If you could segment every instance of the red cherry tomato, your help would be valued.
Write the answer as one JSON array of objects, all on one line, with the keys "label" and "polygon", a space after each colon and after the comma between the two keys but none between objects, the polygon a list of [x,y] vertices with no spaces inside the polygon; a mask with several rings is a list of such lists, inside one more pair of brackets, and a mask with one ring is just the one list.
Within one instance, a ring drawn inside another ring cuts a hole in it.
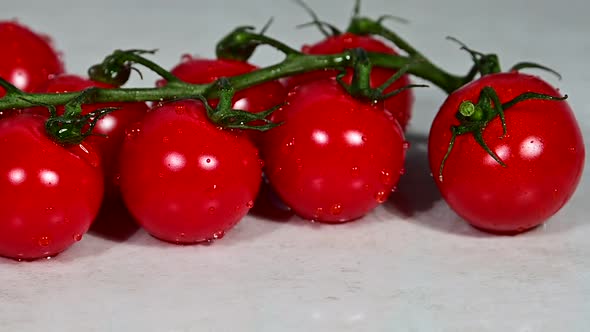
[{"label": "red cherry tomato", "polygon": [[[343,52],[348,49],[358,48],[362,48],[370,52],[384,53],[394,55],[398,54],[394,50],[380,41],[369,36],[360,36],[349,33],[329,37],[313,45],[307,45],[302,48],[303,53],[316,55],[325,54],[334,54]],[[407,90],[384,101],[384,105],[385,109],[390,112],[405,131],[411,116],[413,101],[413,91]],[[306,81],[329,77],[335,77],[339,72],[335,70],[328,70],[313,72],[295,76],[287,80],[287,87],[293,87]],[[374,66],[371,73],[371,86],[376,88],[385,82],[398,71]],[[410,80],[408,75],[404,75],[383,92],[385,93],[390,92],[410,84]],[[349,69],[347,75],[343,78],[346,83],[350,84],[352,77],[352,70]]]},{"label": "red cherry tomato", "polygon": [[[83,114],[88,114],[100,108],[111,107],[118,107],[119,109],[108,114],[100,119],[93,130],[94,135],[87,137],[86,142],[94,147],[101,156],[105,177],[105,192],[107,197],[112,197],[118,193],[118,176],[119,152],[125,136],[125,130],[129,125],[138,121],[144,116],[148,109],[146,103],[97,103],[99,104],[85,105],[82,108]],[[51,93],[60,93],[80,91],[91,87],[108,88],[114,88],[109,85],[93,81],[74,75],[59,75],[54,77],[41,86],[36,92]],[[36,108],[35,113],[49,114],[46,108]],[[58,110],[58,114],[63,112],[63,106]]]},{"label": "red cherry tomato", "polygon": [[[52,47],[48,38],[44,36],[36,34],[28,28],[14,21],[4,21],[0,23],[0,40],[2,44],[2,51],[0,55],[0,76],[22,90],[28,92],[32,92],[51,77],[53,75],[63,73],[64,68],[58,54]],[[0,98],[5,94],[5,90],[0,87]]]},{"label": "red cherry tomato", "polygon": [[430,166],[442,195],[452,209],[472,225],[491,232],[504,233],[518,233],[532,228],[542,223],[552,216],[567,202],[574,192],[582,173],[585,151],[581,133],[574,115],[566,101],[529,100],[521,102],[505,111],[507,134],[504,138],[499,116],[490,122],[483,131],[483,140],[507,166],[502,166],[478,144],[472,135],[459,135],[443,168],[442,181],[438,176],[442,160],[447,152],[452,135],[449,127],[460,124],[456,117],[460,104],[464,101],[477,102],[482,89],[487,86],[492,87],[497,92],[500,102],[504,103],[525,92],[534,92],[560,97],[559,92],[537,77],[514,72],[488,75],[465,86],[451,94],[442,106],[432,125],[429,141],[429,152]]},{"label": "red cherry tomato", "polygon": [[103,177],[98,156],[90,146],[83,144],[65,147],[52,141],[45,133],[43,117],[29,114],[24,114],[3,118],[0,122],[0,149],[3,155],[3,160],[0,164],[0,229],[0,255],[11,258],[30,260],[54,255],[59,253],[81,239],[97,215],[103,196]]},{"label": "red cherry tomato", "polygon": [[405,151],[403,133],[397,121],[379,105],[369,105],[353,98],[332,78],[303,83],[290,92],[285,105],[273,115],[276,121],[285,121],[282,125],[265,133],[263,151],[265,162],[265,172],[278,195],[301,217],[324,222],[342,222],[359,218],[387,199],[403,171]]},{"label": "red cherry tomato", "polygon": [[[193,58],[189,56],[184,56],[182,62],[170,71],[181,80],[188,83],[197,84],[205,84],[210,83],[222,77],[231,77],[255,71],[259,68],[246,62],[222,59],[211,59]],[[282,103],[286,96],[286,89],[279,81],[272,81],[264,83],[236,92],[233,99],[233,108],[254,113],[265,111]],[[256,142],[259,142],[259,131],[248,131],[248,135]],[[213,107],[218,103],[215,99],[209,102]]]},{"label": "red cherry tomato", "polygon": [[185,100],[164,104],[149,112],[140,123],[128,130],[121,154],[121,190],[123,198],[132,215],[152,236],[166,241],[178,243],[194,243],[212,240],[220,237],[243,217],[253,205],[261,180],[261,168],[257,150],[242,132],[221,129],[209,121],[202,103],[194,100]]}]

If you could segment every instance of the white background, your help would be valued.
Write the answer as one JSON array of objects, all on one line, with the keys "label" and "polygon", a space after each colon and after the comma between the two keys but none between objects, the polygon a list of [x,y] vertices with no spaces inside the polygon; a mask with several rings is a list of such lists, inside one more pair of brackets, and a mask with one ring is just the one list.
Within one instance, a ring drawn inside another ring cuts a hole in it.
[{"label": "white background", "polygon": [[[361,221],[338,226],[320,226],[293,218],[287,222],[275,222],[249,216],[221,240],[209,246],[173,246],[158,241],[132,226],[116,234],[93,230],[79,243],[54,259],[23,264],[0,258],[0,330],[5,331],[399,331],[548,331],[590,331],[590,226],[587,221],[588,171],[570,203],[543,227],[515,237],[492,236],[472,229],[459,219],[440,198],[427,169],[424,140],[431,121],[445,94],[435,88],[418,90],[409,136],[412,146],[398,194]],[[18,18],[21,22],[52,36],[58,49],[62,50],[68,71],[79,74],[117,48],[159,48],[155,60],[169,69],[186,53],[212,57],[216,41],[239,24],[261,26],[272,16],[276,20],[268,33],[295,47],[322,38],[314,29],[296,30],[295,25],[310,20],[303,10],[289,0],[147,1],[0,1],[0,19]],[[491,1],[447,0],[365,0],[362,12],[368,16],[392,14],[408,18],[411,24],[388,24],[435,62],[456,73],[466,73],[470,58],[444,37],[451,35],[482,51],[499,53],[505,67],[522,60],[536,61],[561,71],[562,82],[548,74],[543,76],[570,96],[569,100],[579,120],[586,140],[590,137],[589,60],[590,4],[584,0],[559,1],[501,0]],[[353,1],[309,1],[323,19],[345,28]],[[272,50],[262,49],[252,61],[265,66],[280,58]],[[133,79],[132,85],[151,86],[156,78],[148,74],[143,82]]]}]

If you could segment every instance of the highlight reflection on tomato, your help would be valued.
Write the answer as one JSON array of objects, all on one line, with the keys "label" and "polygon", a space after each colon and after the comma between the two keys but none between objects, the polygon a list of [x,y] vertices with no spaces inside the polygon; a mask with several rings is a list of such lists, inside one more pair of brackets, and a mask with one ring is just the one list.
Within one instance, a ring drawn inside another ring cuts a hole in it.
[{"label": "highlight reflection on tomato", "polygon": [[122,195],[127,207],[138,223],[156,238],[175,243],[197,243],[219,238],[245,216],[254,203],[261,180],[261,167],[257,150],[242,132],[223,129],[211,123],[207,117],[203,103],[193,100],[184,100],[164,104],[150,111],[141,121],[129,129],[122,149],[120,182]]},{"label": "highlight reflection on tomato", "polygon": [[[341,53],[349,49],[358,48],[362,48],[369,52],[375,52],[396,55],[396,51],[382,42],[370,36],[361,36],[350,33],[343,34],[329,37],[317,43],[310,45],[305,45],[302,49],[303,53],[316,55]],[[384,101],[384,107],[386,111],[390,112],[399,123],[401,127],[405,130],[410,121],[414,97],[411,88],[385,100]],[[291,88],[304,82],[323,78],[334,77],[339,73],[335,70],[324,70],[322,71],[316,71],[294,76],[287,79],[287,85]],[[398,71],[379,67],[373,67],[370,76],[370,85],[374,88],[378,87],[386,81]],[[384,90],[384,94],[406,86],[411,83],[408,75],[404,75]],[[350,84],[352,79],[352,69],[348,69],[346,75],[342,78],[345,83]]]},{"label": "highlight reflection on tomato", "polygon": [[318,221],[335,223],[353,220],[361,217],[386,200],[403,172],[405,153],[404,137],[398,122],[378,104],[370,105],[352,97],[333,79],[322,79],[303,83],[290,92],[284,106],[272,115],[273,121],[284,122],[281,126],[272,129],[264,135],[263,155],[265,162],[265,172],[278,195],[301,217]]},{"label": "highlight reflection on tomato", "polygon": [[505,167],[499,163],[477,143],[472,135],[459,135],[443,168],[442,177],[437,177],[451,138],[450,126],[459,124],[455,115],[464,100],[476,102],[484,86],[492,87],[497,93],[502,104],[525,92],[534,92],[560,97],[560,92],[536,77],[515,72],[486,75],[451,94],[442,106],[432,125],[429,141],[429,156],[431,169],[442,195],[452,209],[474,226],[488,231],[502,233],[519,233],[539,225],[556,213],[572,196],[580,179],[584,165],[585,151],[580,129],[571,109],[566,101],[544,100],[529,100],[518,103],[505,111],[507,135],[503,136],[500,117],[492,120],[483,131],[483,139],[490,148],[505,163]]},{"label": "highlight reflection on tomato", "polygon": [[[64,67],[57,52],[53,49],[48,38],[32,31],[27,27],[15,21],[0,21],[0,41],[2,41],[2,51],[0,54],[0,76],[25,92],[31,92],[36,89],[53,75],[64,73]],[[0,97],[4,96],[5,90],[0,87]]]},{"label": "highlight reflection on tomato", "polygon": [[4,156],[0,166],[0,252],[0,256],[30,260],[58,254],[82,238],[97,215],[103,196],[103,176],[98,155],[90,146],[83,144],[65,147],[51,140],[45,133],[44,117],[28,114],[19,114],[3,118],[0,122],[0,150]]}]

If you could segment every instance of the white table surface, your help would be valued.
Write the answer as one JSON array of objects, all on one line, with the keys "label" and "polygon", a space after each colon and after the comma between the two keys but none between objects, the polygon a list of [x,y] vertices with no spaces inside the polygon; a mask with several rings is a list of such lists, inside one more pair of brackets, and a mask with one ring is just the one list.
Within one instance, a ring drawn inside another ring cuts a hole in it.
[{"label": "white table surface", "polygon": [[[441,199],[426,168],[425,134],[445,94],[433,88],[416,91],[417,99],[408,138],[412,143],[407,162],[407,171],[394,198],[360,221],[338,226],[319,226],[294,218],[284,223],[248,216],[223,239],[209,246],[178,246],[162,243],[132,225],[115,234],[93,229],[80,243],[53,259],[23,264],[0,258],[0,331],[411,331],[569,331],[590,331],[590,225],[587,220],[590,174],[586,172],[572,201],[544,226],[516,237],[491,236],[473,229],[458,218]],[[175,65],[183,53],[213,56],[216,41],[239,24],[262,26],[271,16],[276,19],[269,33],[295,47],[321,38],[313,29],[295,30],[295,25],[309,20],[305,13],[290,0],[157,1],[14,1],[0,0],[0,18],[14,18],[54,37],[70,72],[81,74],[116,48],[159,48],[155,59],[166,68]],[[410,24],[389,23],[435,62],[457,73],[465,73],[470,59],[444,36],[451,35],[484,52],[498,52],[506,67],[521,60],[535,60],[562,72],[562,82],[547,74],[545,78],[568,94],[587,141],[590,136],[589,60],[590,3],[584,0],[505,0],[487,1],[451,0],[366,0],[362,10],[366,15],[395,14],[412,20]],[[351,11],[352,1],[309,1],[321,17],[344,28]],[[255,55],[253,62],[264,66],[280,58],[266,48]],[[148,75],[143,82],[133,79],[132,85],[152,85],[156,77]]]}]

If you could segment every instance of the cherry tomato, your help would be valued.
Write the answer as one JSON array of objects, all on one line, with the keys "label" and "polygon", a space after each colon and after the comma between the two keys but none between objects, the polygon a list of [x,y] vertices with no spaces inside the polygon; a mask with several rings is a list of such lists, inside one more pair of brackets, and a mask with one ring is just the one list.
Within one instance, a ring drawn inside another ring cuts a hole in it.
[{"label": "cherry tomato", "polygon": [[462,102],[469,101],[476,103],[483,88],[492,87],[499,97],[500,102],[504,103],[525,92],[532,92],[560,96],[559,92],[539,78],[521,73],[513,72],[487,75],[457,90],[444,102],[431,127],[429,142],[429,156],[431,169],[442,195],[451,208],[472,225],[487,231],[499,233],[519,233],[539,225],[555,214],[572,196],[581,177],[585,152],[581,133],[573,113],[566,101],[544,100],[529,100],[518,103],[505,111],[507,133],[504,137],[500,117],[490,121],[483,131],[483,140],[506,166],[504,167],[479,145],[473,135],[458,135],[444,166],[441,179],[438,176],[442,161],[447,152],[452,135],[450,127],[459,124],[456,114]]},{"label": "cherry tomato", "polygon": [[[302,49],[303,53],[316,55],[325,54],[334,54],[343,52],[348,49],[358,48],[362,48],[370,52],[384,53],[394,55],[398,54],[394,50],[380,41],[369,36],[360,36],[349,33],[329,37],[313,45],[305,45]],[[387,99],[384,106],[387,111],[393,114],[394,118],[398,121],[405,131],[411,116],[413,101],[413,93],[410,89],[406,91]],[[293,87],[303,82],[320,78],[335,77],[339,72],[335,70],[327,70],[313,72],[295,76],[287,80],[287,87]],[[371,74],[371,86],[375,88],[387,81],[397,71],[385,68],[373,67]],[[408,75],[404,75],[383,92],[384,94],[411,84]],[[352,77],[352,70],[349,69],[347,75],[343,78],[344,82],[350,84]]]},{"label": "cherry tomato", "polygon": [[[170,72],[186,83],[199,84],[205,84],[210,83],[222,77],[231,77],[255,71],[259,68],[246,62],[223,59],[211,59],[193,58],[185,54],[181,63],[174,67]],[[233,99],[233,108],[254,113],[265,111],[282,103],[286,96],[286,89],[279,81],[272,81],[264,83],[236,92]],[[259,131],[248,131],[248,135],[257,143],[260,138]],[[214,100],[209,102],[214,107],[218,101]]]},{"label": "cherry tomato", "polygon": [[[83,114],[87,114],[100,108],[111,107],[118,107],[119,109],[108,114],[100,119],[93,130],[94,135],[88,137],[85,142],[92,144],[101,156],[105,177],[105,192],[107,197],[112,197],[118,194],[118,163],[120,148],[125,136],[125,130],[129,125],[138,121],[144,116],[148,109],[146,103],[98,103],[100,104],[83,105],[82,110]],[[41,86],[36,92],[51,93],[60,93],[80,91],[91,87],[108,88],[114,88],[109,85],[93,81],[74,75],[59,75],[54,77]],[[47,108],[36,108],[35,113],[48,114]],[[59,114],[63,111],[63,107],[57,110]]]},{"label": "cherry tomato", "polygon": [[[63,73],[64,68],[58,54],[52,47],[48,37],[37,34],[26,27],[14,21],[2,21],[0,24],[0,40],[2,43],[2,51],[0,54],[0,76],[8,81],[20,89],[27,92],[32,92],[47,80],[53,75]],[[0,87],[0,98],[5,94],[5,90]]]},{"label": "cherry tomato", "polygon": [[370,105],[353,98],[333,79],[322,79],[301,84],[290,92],[284,106],[274,114],[274,121],[285,121],[282,125],[265,132],[263,151],[265,162],[265,172],[278,195],[301,217],[324,222],[343,222],[359,218],[387,199],[403,171],[405,151],[403,133],[397,121],[379,105]]},{"label": "cherry tomato", "polygon": [[0,121],[0,150],[4,156],[0,166],[0,255],[11,258],[28,260],[51,256],[59,253],[81,239],[97,215],[103,196],[103,178],[99,157],[90,145],[83,144],[65,147],[52,141],[45,133],[44,124],[45,117],[27,114],[6,117]]},{"label": "cherry tomato", "polygon": [[257,150],[246,136],[239,131],[221,129],[209,121],[202,103],[194,100],[183,100],[164,104],[150,111],[141,122],[129,129],[122,148],[121,171],[121,190],[124,201],[134,218],[153,236],[166,241],[178,243],[196,243],[219,238],[245,215],[253,205],[261,180],[261,167]]}]

